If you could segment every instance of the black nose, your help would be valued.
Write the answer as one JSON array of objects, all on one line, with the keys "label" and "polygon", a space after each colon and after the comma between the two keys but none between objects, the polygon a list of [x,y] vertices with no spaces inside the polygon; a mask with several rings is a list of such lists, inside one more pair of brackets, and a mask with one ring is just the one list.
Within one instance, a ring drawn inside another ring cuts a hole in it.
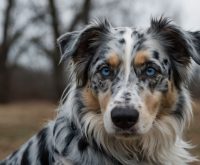
[{"label": "black nose", "polygon": [[111,112],[111,118],[113,122],[115,125],[116,126],[123,129],[128,129],[134,125],[137,121],[139,116],[139,112],[133,108],[131,107],[115,107]]}]

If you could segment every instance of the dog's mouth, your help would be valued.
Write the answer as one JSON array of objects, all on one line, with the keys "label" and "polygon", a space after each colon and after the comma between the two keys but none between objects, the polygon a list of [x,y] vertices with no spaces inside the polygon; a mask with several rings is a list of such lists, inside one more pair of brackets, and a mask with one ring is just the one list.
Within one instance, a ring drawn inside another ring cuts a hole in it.
[{"label": "dog's mouth", "polygon": [[134,139],[140,136],[139,135],[139,134],[135,128],[134,127],[128,130],[118,129],[116,129],[114,134],[112,135],[114,136],[121,139],[121,138],[126,139],[130,139],[130,138]]},{"label": "dog's mouth", "polygon": [[114,136],[118,139],[129,140],[134,140],[139,138],[139,136],[140,135],[136,134],[123,133],[119,134],[117,134]]}]

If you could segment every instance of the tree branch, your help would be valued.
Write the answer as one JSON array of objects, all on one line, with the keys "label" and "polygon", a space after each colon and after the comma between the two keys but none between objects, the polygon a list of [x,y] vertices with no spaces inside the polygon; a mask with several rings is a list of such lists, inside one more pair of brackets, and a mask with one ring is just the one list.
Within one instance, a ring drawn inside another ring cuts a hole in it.
[{"label": "tree branch", "polygon": [[58,17],[58,15],[54,0],[49,0],[50,16],[51,14],[52,22],[52,28],[55,42],[55,44],[57,39],[60,35],[60,32],[59,27],[60,23]]},{"label": "tree branch", "polygon": [[70,26],[69,27],[68,31],[73,31],[79,22],[81,21],[85,24],[87,24],[89,19],[89,14],[91,6],[91,0],[85,0],[83,4],[82,9],[81,8],[80,12],[77,13],[72,22]]},{"label": "tree branch", "polygon": [[7,5],[4,16],[3,32],[2,43],[0,45],[0,65],[3,67],[5,64],[7,57],[8,53],[8,49],[9,49],[7,44],[8,40],[8,33],[11,22],[11,12],[14,5],[14,0],[8,0],[7,3]]},{"label": "tree branch", "polygon": [[8,0],[7,2],[7,6],[5,12],[3,29],[3,36],[2,45],[5,44],[6,44],[8,36],[8,33],[9,27],[11,23],[11,11],[14,5],[14,0]]},{"label": "tree branch", "polygon": [[36,48],[38,48],[42,51],[49,57],[53,56],[52,55],[53,49],[55,48],[51,49],[48,49],[43,43],[40,39],[41,38],[32,38],[30,42],[35,45],[38,47]]}]

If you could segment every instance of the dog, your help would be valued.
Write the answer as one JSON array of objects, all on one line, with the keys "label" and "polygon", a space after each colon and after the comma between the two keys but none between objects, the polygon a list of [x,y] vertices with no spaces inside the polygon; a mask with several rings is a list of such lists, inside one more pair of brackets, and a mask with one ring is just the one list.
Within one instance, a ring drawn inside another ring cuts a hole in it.
[{"label": "dog", "polygon": [[186,31],[175,25],[167,18],[162,18],[156,19],[152,19],[149,28],[141,30],[130,27],[122,27],[114,28],[107,20],[101,21],[95,21],[87,26],[82,30],[64,34],[58,39],[58,43],[61,54],[61,61],[65,62],[69,77],[68,87],[66,89],[62,98],[62,103],[59,108],[58,114],[55,120],[48,123],[38,134],[34,136],[18,150],[13,153],[0,163],[2,165],[156,165],[184,165],[197,160],[188,151],[192,146],[183,140],[183,131],[188,125],[192,117],[192,111],[190,95],[187,89],[187,85],[192,73],[192,68],[194,63],[200,64],[200,32],[194,32]]}]

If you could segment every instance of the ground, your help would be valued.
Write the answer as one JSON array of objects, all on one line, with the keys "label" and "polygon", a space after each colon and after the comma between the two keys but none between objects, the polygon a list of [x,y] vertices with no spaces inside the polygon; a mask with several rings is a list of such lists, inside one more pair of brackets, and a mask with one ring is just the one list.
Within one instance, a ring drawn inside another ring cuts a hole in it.
[{"label": "ground", "polygon": [[7,155],[16,149],[25,142],[34,134],[41,128],[42,128],[44,124],[48,122],[48,120],[52,119],[55,114],[55,110],[56,108],[55,104],[48,102],[29,102],[27,103],[14,103],[7,105],[0,105],[0,160],[3,159]]},{"label": "ground", "polygon": [[[44,124],[48,122],[49,120],[54,118],[56,114],[56,104],[49,102],[39,102],[34,101],[30,102],[13,103],[6,105],[0,105],[0,160],[2,159],[16,149],[34,134],[41,128],[42,128]],[[190,140],[193,143],[191,144],[198,145],[191,151],[196,155],[200,157],[200,122],[199,124],[200,116],[200,101],[196,101],[194,105],[194,119],[191,125],[186,133],[186,138]],[[200,163],[196,163],[195,165],[200,165]]]}]

